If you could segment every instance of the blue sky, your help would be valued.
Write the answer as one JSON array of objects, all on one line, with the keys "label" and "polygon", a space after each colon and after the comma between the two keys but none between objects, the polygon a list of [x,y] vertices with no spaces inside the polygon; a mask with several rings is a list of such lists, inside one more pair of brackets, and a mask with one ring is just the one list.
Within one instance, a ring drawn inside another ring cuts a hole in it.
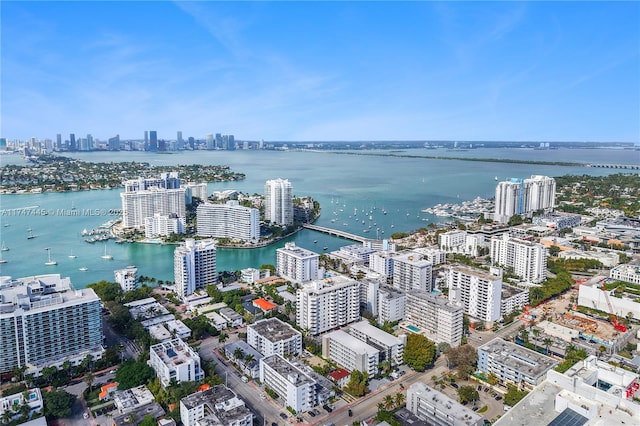
[{"label": "blue sky", "polygon": [[158,137],[172,139],[180,129],[185,137],[203,138],[208,133],[234,134],[237,139],[275,141],[376,140],[640,141],[640,2],[226,2],[1,2],[1,136],[9,139],[34,137],[55,139],[55,133],[91,134],[103,140],[118,133],[123,138],[142,138],[144,130],[158,130]]}]

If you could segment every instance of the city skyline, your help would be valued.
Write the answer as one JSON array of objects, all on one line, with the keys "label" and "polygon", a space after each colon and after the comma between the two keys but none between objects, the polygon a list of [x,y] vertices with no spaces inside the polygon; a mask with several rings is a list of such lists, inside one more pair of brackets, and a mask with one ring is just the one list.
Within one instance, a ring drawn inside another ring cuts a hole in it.
[{"label": "city skyline", "polygon": [[154,129],[164,138],[175,138],[177,130],[200,139],[213,132],[235,134],[244,140],[304,141],[369,140],[621,141],[638,142],[640,137],[640,30],[637,24],[640,5],[634,2],[527,3],[343,2],[193,2],[2,2],[2,135],[5,139],[54,138],[56,134],[92,135],[104,140],[117,134],[123,139],[142,139],[144,129]]}]

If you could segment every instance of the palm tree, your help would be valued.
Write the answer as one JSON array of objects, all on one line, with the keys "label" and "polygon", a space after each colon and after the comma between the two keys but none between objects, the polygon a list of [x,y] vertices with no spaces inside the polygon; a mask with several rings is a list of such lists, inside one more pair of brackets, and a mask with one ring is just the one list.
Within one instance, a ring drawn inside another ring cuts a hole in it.
[{"label": "palm tree", "polygon": [[222,332],[218,335],[218,340],[220,343],[224,343],[228,338],[228,335],[226,333]]},{"label": "palm tree", "polygon": [[234,357],[236,360],[240,359],[244,357],[244,352],[241,348],[237,347],[234,351],[233,353]]},{"label": "palm tree", "polygon": [[383,400],[383,403],[386,410],[391,410],[394,406],[394,402],[395,404],[394,398],[390,395],[386,395]]},{"label": "palm tree", "polygon": [[379,402],[377,405],[377,407],[379,411],[383,411],[385,407],[384,403],[383,402]]},{"label": "palm tree", "polygon": [[543,339],[543,343],[547,352],[547,355],[549,352],[549,348],[553,341],[551,338],[547,337]]},{"label": "palm tree", "polygon": [[84,377],[84,382],[88,385],[89,389],[90,393],[92,389],[92,385],[94,381],[95,377],[93,374],[94,373],[88,372]]},{"label": "palm tree", "polygon": [[245,363],[247,364],[254,360],[255,358],[253,354],[246,354],[244,357]]},{"label": "palm tree", "polygon": [[399,392],[395,396],[395,403],[396,407],[401,407],[403,404],[405,400],[405,396],[404,394]]}]

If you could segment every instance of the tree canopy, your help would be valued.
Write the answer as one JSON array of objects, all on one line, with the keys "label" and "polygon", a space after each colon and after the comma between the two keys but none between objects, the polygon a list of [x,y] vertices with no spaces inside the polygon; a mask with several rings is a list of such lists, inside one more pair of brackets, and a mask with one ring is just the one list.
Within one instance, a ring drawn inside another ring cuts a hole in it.
[{"label": "tree canopy", "polygon": [[345,388],[345,391],[353,396],[358,397],[362,396],[368,392],[367,384],[368,378],[368,374],[357,370],[351,372],[350,380]]},{"label": "tree canopy", "polygon": [[407,342],[405,346],[404,357],[404,361],[408,366],[417,371],[424,371],[428,366],[432,364],[435,358],[435,344],[424,336],[419,334],[409,334],[407,338]]},{"label": "tree canopy", "polygon": [[115,381],[119,383],[119,388],[126,389],[139,386],[146,383],[155,377],[155,373],[153,369],[144,362],[140,362],[131,360],[125,360],[118,369],[115,375]]},{"label": "tree canopy", "polygon": [[458,393],[459,399],[461,403],[465,403],[479,400],[479,394],[477,390],[472,386],[462,386],[458,389]]},{"label": "tree canopy", "polygon": [[63,390],[52,390],[43,394],[44,412],[45,416],[53,418],[63,418],[69,416],[73,405],[76,399],[76,396]]}]

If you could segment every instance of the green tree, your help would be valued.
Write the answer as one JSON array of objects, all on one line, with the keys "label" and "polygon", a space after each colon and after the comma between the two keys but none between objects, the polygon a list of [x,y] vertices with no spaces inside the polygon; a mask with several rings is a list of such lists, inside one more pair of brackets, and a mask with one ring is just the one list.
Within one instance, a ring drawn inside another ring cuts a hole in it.
[{"label": "green tree", "polygon": [[407,338],[407,342],[405,346],[404,359],[405,363],[414,370],[422,372],[430,365],[433,363],[435,356],[435,344],[424,336],[420,334],[409,334]]},{"label": "green tree", "polygon": [[362,372],[358,370],[353,370],[351,373],[350,379],[345,389],[346,392],[353,396],[358,397],[362,396],[368,392],[367,384],[368,380],[368,374]]},{"label": "green tree", "polygon": [[52,418],[61,418],[68,417],[71,413],[71,409],[76,399],[76,396],[61,390],[52,390],[43,394],[44,412],[45,416]]},{"label": "green tree", "polygon": [[476,401],[479,399],[479,394],[477,390],[472,386],[461,386],[458,390],[458,394],[460,402],[464,403]]},{"label": "green tree", "polygon": [[394,398],[395,404],[396,407],[400,407],[404,404],[405,400],[405,396],[404,394],[399,392],[399,393],[396,394]]},{"label": "green tree", "polygon": [[222,332],[218,335],[218,340],[220,343],[224,343],[228,338],[229,337],[226,333]]},{"label": "green tree", "polygon": [[143,419],[139,424],[138,426],[157,426],[157,422],[155,418],[153,416],[149,415],[148,415],[143,418]]},{"label": "green tree", "polygon": [[127,389],[145,384],[155,377],[155,371],[145,362],[141,362],[130,360],[125,360],[118,369],[115,375],[115,379],[119,384],[119,388]]},{"label": "green tree", "polygon": [[523,223],[523,217],[518,214],[514,214],[516,215],[511,216],[509,220],[508,221],[508,225],[510,226],[514,226],[519,225]]},{"label": "green tree", "polygon": [[528,394],[528,392],[518,390],[517,387],[511,384],[507,384],[508,391],[505,395],[504,400],[505,404],[512,407],[516,404]]}]

